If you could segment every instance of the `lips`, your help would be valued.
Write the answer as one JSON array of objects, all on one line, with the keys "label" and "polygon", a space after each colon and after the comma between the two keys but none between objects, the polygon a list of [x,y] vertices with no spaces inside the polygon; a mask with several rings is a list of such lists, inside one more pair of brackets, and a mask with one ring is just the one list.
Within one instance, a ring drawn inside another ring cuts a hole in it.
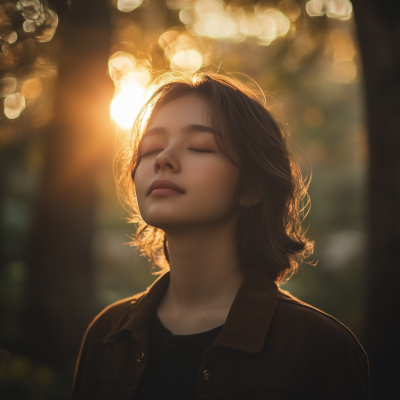
[{"label": "lips", "polygon": [[167,179],[156,179],[151,185],[148,192],[148,195],[159,195],[178,194],[182,194],[186,192],[183,189],[173,182]]}]

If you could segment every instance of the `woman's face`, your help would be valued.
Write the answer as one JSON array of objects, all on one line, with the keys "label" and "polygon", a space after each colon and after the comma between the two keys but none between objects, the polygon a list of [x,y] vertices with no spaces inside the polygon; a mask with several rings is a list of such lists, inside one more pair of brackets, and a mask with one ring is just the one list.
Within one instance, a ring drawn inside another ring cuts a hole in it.
[{"label": "woman's face", "polygon": [[236,208],[234,202],[239,176],[238,168],[221,152],[213,135],[206,100],[195,94],[189,94],[167,103],[154,114],[142,139],[140,152],[141,158],[135,174],[135,184],[138,203],[142,218],[148,224],[163,230],[220,224],[231,218]]}]

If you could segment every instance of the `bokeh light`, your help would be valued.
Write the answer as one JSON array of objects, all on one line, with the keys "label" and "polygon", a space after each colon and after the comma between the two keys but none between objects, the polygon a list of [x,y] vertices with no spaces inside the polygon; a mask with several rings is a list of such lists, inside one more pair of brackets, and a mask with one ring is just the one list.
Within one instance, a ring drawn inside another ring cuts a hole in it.
[{"label": "bokeh light", "polygon": [[327,3],[326,10],[326,15],[331,18],[337,18],[341,20],[346,20],[350,18],[352,14],[353,8],[352,3],[348,0],[332,0]]},{"label": "bokeh light", "polygon": [[4,101],[4,113],[8,119],[14,119],[18,117],[25,107],[25,100],[24,96],[20,93],[15,93],[7,96]]},{"label": "bokeh light", "polygon": [[282,0],[279,4],[279,8],[282,12],[291,22],[295,22],[300,16],[301,14],[301,10],[297,2],[293,0]]},{"label": "bokeh light", "polygon": [[312,17],[316,17],[325,15],[330,18],[334,18],[342,20],[348,20],[352,15],[353,8],[352,4],[350,0],[310,0],[306,5],[306,9],[308,14]]},{"label": "bokeh light", "polygon": [[16,5],[17,9],[21,10],[22,12],[22,16],[26,19],[32,20],[36,20],[40,17],[43,12],[43,7],[42,3],[38,0],[19,0]]},{"label": "bokeh light", "polygon": [[279,9],[272,3],[263,1],[256,4],[253,11],[245,10],[241,7],[233,5],[226,6],[224,1],[218,0],[199,0],[194,3],[189,3],[182,0],[178,0],[174,1],[170,0],[168,7],[172,9],[177,9],[181,8],[179,16],[180,20],[185,24],[187,29],[195,35],[206,37],[217,40],[227,40],[235,42],[240,42],[246,39],[247,36],[252,37],[257,37],[257,43],[261,45],[268,45],[278,37],[286,35],[290,28],[291,22],[297,20],[301,13],[299,6],[292,0],[284,0],[279,3]]},{"label": "bokeh light", "polygon": [[177,70],[181,71],[194,72],[200,69],[202,65],[203,61],[202,55],[198,51],[194,49],[190,49],[188,50],[182,50],[175,53],[171,60],[170,66],[172,70]]},{"label": "bokeh light", "polygon": [[132,11],[137,8],[141,5],[143,1],[141,0],[118,0],[117,4],[117,8],[121,11],[124,12],[128,12]]},{"label": "bokeh light", "polygon": [[210,15],[202,18],[197,21],[195,29],[198,34],[210,37],[215,39],[222,38],[228,38],[238,33],[237,22],[227,13],[222,13],[224,14]]},{"label": "bokeh light", "polygon": [[131,128],[138,113],[144,101],[144,94],[151,80],[151,75],[149,71],[150,64],[144,60],[137,60],[133,55],[123,52],[117,52],[109,59],[109,73],[114,83],[116,90],[116,94],[110,105],[110,113],[115,122],[122,128],[126,130]]},{"label": "bokeh light", "polygon": [[49,25],[46,29],[43,29],[43,30],[40,34],[36,35],[36,39],[40,42],[47,42],[51,40],[55,33],[56,29],[58,25],[58,16],[54,11],[50,10],[48,10],[46,14],[47,14],[46,24]]},{"label": "bokeh light", "polygon": [[195,8],[198,14],[201,15],[218,15],[223,13],[225,8],[225,4],[223,1],[219,0],[199,0],[196,4]]},{"label": "bokeh light", "polygon": [[122,79],[127,73],[135,70],[136,66],[136,62],[135,58],[131,55],[123,52],[117,52],[110,58],[109,63],[109,73],[116,87],[120,87]]},{"label": "bokeh light", "polygon": [[354,58],[356,53],[353,40],[350,34],[343,30],[339,29],[332,29],[326,39],[325,53],[331,57],[331,67],[329,71],[329,79],[342,83],[348,83],[354,80],[357,74],[357,67]]},{"label": "bokeh light", "polygon": [[23,24],[23,28],[25,32],[31,32],[35,31],[37,27],[35,23],[35,22],[29,20],[25,20]]},{"label": "bokeh light", "polygon": [[4,97],[9,95],[13,93],[16,89],[18,84],[18,80],[14,77],[7,77],[0,79],[0,97]]},{"label": "bokeh light", "polygon": [[323,0],[310,0],[306,5],[306,9],[308,14],[313,17],[319,16],[323,16],[325,13],[325,9],[324,4],[325,6],[325,1]]},{"label": "bokeh light", "polygon": [[23,96],[24,96],[26,100],[35,100],[40,94],[42,90],[42,84],[40,79],[35,77],[36,78],[31,78],[26,80],[23,84],[21,88],[21,92]]},{"label": "bokeh light", "polygon": [[164,50],[165,57],[170,61],[170,67],[172,70],[187,71],[193,72],[199,70],[204,64],[204,55],[208,55],[209,51],[201,38],[194,36],[189,32],[184,32],[180,33],[174,29],[163,33],[160,37],[158,41],[159,44]]},{"label": "bokeh light", "polygon": [[21,13],[25,20],[23,24],[23,28],[25,32],[35,32],[39,26],[43,26],[39,33],[35,34],[36,40],[39,42],[48,42],[53,38],[58,24],[58,16],[56,12],[48,8],[44,8],[42,2],[38,0],[19,0],[16,5],[17,9],[21,11]]},{"label": "bokeh light", "polygon": [[247,13],[242,16],[242,17],[239,22],[239,26],[240,30],[244,35],[251,36],[257,36],[261,34],[262,32],[262,25],[261,20],[254,15],[254,14]]},{"label": "bokeh light", "polygon": [[4,39],[10,44],[15,43],[18,37],[17,32],[13,31]]},{"label": "bokeh light", "polygon": [[195,23],[198,17],[198,16],[195,9],[193,8],[188,8],[186,9],[182,9],[179,14],[179,17],[182,22],[187,25]]},{"label": "bokeh light", "polygon": [[179,36],[179,32],[175,30],[171,30],[164,32],[160,37],[158,41],[159,45],[164,49],[171,43],[175,41],[178,37]]},{"label": "bokeh light", "polygon": [[259,40],[258,43],[261,44],[269,45],[277,36],[277,28],[278,30],[277,22],[274,17],[271,13],[264,13],[266,14],[259,15],[258,18],[260,21],[262,29],[260,34],[258,36]]}]

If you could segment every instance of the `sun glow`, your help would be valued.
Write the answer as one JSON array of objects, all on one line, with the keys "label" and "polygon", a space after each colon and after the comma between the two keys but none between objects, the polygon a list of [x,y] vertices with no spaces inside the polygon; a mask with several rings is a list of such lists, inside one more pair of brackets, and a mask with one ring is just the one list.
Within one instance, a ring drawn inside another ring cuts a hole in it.
[{"label": "sun glow", "polygon": [[143,96],[147,88],[137,85],[139,86],[123,89],[115,96],[111,103],[110,110],[111,116],[116,122],[120,127],[127,130],[131,128],[138,114],[143,103]]},{"label": "sun glow", "polygon": [[111,116],[118,125],[125,130],[129,130],[132,126],[144,102],[144,95],[151,80],[151,76],[149,70],[149,65],[144,61],[135,59],[131,54],[121,52],[117,52],[109,59],[109,73],[114,82],[116,94],[110,105],[110,112]]}]

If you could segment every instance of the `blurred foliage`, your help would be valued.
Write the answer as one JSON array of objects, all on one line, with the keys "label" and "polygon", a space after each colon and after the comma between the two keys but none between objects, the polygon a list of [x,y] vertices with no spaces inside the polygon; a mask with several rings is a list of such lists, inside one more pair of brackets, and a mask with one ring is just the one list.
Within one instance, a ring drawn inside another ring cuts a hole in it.
[{"label": "blurred foliage", "polygon": [[[223,72],[237,72],[236,76],[256,91],[258,84],[265,93],[267,105],[287,128],[291,138],[291,147],[306,176],[312,172],[310,191],[312,206],[306,221],[310,238],[316,241],[316,250],[310,261],[318,261],[316,266],[304,264],[283,288],[307,302],[333,315],[350,327],[362,339],[365,248],[365,173],[367,150],[361,103],[360,78],[361,71],[351,4],[348,0],[286,0],[270,2],[203,0],[114,0],[109,3],[112,26],[109,73],[115,85],[115,96],[111,106],[116,146],[114,154],[106,159],[97,185],[100,202],[96,207],[97,218],[91,249],[95,268],[93,279],[98,311],[113,302],[141,291],[154,280],[146,260],[139,257],[127,243],[134,232],[133,226],[126,224],[127,213],[118,202],[112,169],[113,157],[127,137],[134,113],[147,86],[155,76],[170,68],[193,70],[203,68]],[[27,252],[42,176],[46,149],[43,140],[45,128],[54,116],[53,101],[57,88],[58,66],[63,56],[62,43],[56,33],[52,39],[58,20],[56,13],[37,0],[6,1],[0,0],[1,42],[0,69],[0,345],[13,353],[2,365],[1,379],[2,390],[28,393],[25,398],[66,398],[74,365],[68,365],[64,372],[55,372],[24,357],[22,313],[25,304],[27,279],[30,273]],[[73,9],[78,2],[68,2]]]},{"label": "blurred foliage", "polygon": [[0,353],[0,397],[5,400],[59,400],[68,398],[70,387],[70,377],[67,375],[63,376],[57,375],[48,366],[36,364],[26,357],[11,355],[1,348]]}]

